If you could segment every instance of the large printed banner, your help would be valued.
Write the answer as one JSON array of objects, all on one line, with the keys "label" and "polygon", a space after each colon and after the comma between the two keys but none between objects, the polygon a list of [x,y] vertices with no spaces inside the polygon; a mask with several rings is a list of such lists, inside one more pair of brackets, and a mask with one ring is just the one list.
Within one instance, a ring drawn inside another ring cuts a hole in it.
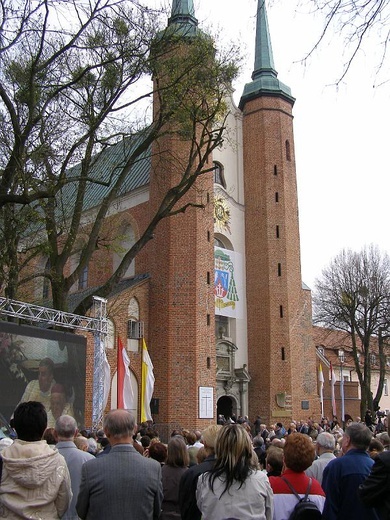
[{"label": "large printed banner", "polygon": [[219,247],[215,247],[215,277],[214,281],[215,303],[215,314],[229,317],[242,319],[244,316],[243,272],[243,265],[242,254]]},{"label": "large printed banner", "polygon": [[75,334],[44,329],[38,326],[28,326],[0,321],[0,413],[6,420],[10,419],[16,406],[23,401],[39,401],[43,403],[48,413],[48,426],[52,427],[59,415],[65,414],[74,416],[79,426],[84,427],[85,388],[86,374],[86,338]]}]

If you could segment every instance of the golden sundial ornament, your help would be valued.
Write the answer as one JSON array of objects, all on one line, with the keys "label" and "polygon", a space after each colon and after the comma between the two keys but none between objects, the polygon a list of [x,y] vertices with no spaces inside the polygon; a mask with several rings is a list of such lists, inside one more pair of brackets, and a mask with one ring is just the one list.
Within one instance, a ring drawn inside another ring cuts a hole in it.
[{"label": "golden sundial ornament", "polygon": [[221,231],[227,231],[231,232],[230,229],[230,222],[231,218],[229,205],[223,196],[217,196],[214,200],[214,222],[217,228]]}]

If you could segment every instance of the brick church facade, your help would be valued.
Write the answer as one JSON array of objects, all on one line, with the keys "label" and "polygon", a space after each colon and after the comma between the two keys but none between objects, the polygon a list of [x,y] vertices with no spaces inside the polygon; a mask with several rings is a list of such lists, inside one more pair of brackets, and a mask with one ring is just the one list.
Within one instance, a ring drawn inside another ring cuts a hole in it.
[{"label": "brick church facade", "polygon": [[[319,416],[320,408],[317,384],[316,352],[314,347],[310,291],[301,280],[298,209],[292,111],[294,102],[290,89],[278,79],[273,60],[270,36],[264,2],[258,1],[254,70],[251,81],[246,85],[238,107],[229,99],[230,112],[227,122],[229,137],[209,161],[215,172],[199,177],[196,192],[205,209],[191,208],[184,213],[165,219],[158,224],[154,237],[138,255],[109,299],[107,305],[110,328],[106,349],[112,377],[110,398],[107,408],[116,407],[116,360],[117,338],[121,338],[128,351],[135,402],[133,412],[140,418],[139,401],[141,384],[142,336],[146,342],[154,366],[155,384],[152,405],[153,418],[163,435],[177,427],[202,428],[217,420],[218,414],[254,417],[259,414],[266,423]],[[132,173],[127,190],[118,197],[106,225],[119,236],[124,250],[133,244],[149,221],[164,189],[175,175],[176,162],[161,164],[161,155],[154,154],[152,149],[151,159],[145,158]],[[74,294],[90,290],[119,265],[121,254],[99,249]],[[181,24],[187,28],[198,27],[192,2],[173,0],[172,11],[168,24]],[[183,142],[168,138],[153,144],[178,155]],[[91,418],[92,361],[87,376],[86,425]],[[88,344],[88,358],[93,359],[93,347],[91,339]],[[161,177],[155,173],[163,169],[165,173],[162,187]],[[115,147],[105,152],[108,160]],[[98,194],[91,198],[98,202]]]},{"label": "brick church facade", "polygon": [[[246,85],[238,108],[231,99],[228,121],[229,140],[213,154],[214,176],[203,176],[197,190],[205,206],[204,210],[193,209],[165,220],[159,224],[154,238],[135,259],[134,278],[128,278],[129,287],[110,300],[108,308],[117,309],[110,315],[117,334],[125,338],[127,320],[142,320],[145,325],[145,338],[153,364],[156,379],[152,407],[154,421],[168,431],[179,425],[200,428],[216,420],[218,414],[255,417],[258,413],[267,421],[284,421],[319,414],[316,362],[312,333],[310,290],[301,281],[298,211],[292,111],[294,101],[289,88],[279,81],[274,66],[269,32],[264,2],[259,1],[257,18],[255,69],[250,83]],[[152,159],[148,182],[126,195],[128,201],[144,198],[145,202],[130,204],[123,214],[136,237],[144,216],[158,204],[161,182],[154,173],[163,167],[167,174],[164,181],[169,184],[170,175],[175,176],[175,163],[160,165],[157,159]],[[197,25],[192,2],[173,2],[170,24]],[[134,386],[140,387],[140,345],[134,340],[128,340]],[[172,147],[172,155],[179,153],[175,146],[184,146],[171,140],[158,146]],[[115,356],[108,348],[108,352],[113,365]]]}]

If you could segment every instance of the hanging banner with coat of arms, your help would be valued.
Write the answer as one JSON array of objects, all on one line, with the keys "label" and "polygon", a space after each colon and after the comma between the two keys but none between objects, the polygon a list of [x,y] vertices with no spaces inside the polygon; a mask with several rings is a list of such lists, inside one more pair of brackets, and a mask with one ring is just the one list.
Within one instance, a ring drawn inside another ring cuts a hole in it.
[{"label": "hanging banner with coat of arms", "polygon": [[235,318],[244,318],[243,305],[243,270],[242,255],[233,251],[217,247],[214,252],[215,260],[215,278],[214,282],[215,302],[215,314]]}]

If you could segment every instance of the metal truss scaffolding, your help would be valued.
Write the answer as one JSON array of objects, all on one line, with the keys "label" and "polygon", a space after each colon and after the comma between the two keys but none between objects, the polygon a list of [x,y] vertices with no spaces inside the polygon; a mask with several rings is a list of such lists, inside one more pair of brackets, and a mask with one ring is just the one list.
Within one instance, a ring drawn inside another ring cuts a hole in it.
[{"label": "metal truss scaffolding", "polygon": [[107,300],[96,296],[93,296],[93,316],[91,317],[78,315],[70,313],[23,302],[21,302],[0,297],[0,315],[18,318],[26,321],[82,331],[92,332],[94,336],[94,366],[93,389],[93,405],[92,416],[93,428],[97,428],[101,425],[104,407],[105,385],[104,371],[106,360],[104,345],[108,330],[107,309]]}]

